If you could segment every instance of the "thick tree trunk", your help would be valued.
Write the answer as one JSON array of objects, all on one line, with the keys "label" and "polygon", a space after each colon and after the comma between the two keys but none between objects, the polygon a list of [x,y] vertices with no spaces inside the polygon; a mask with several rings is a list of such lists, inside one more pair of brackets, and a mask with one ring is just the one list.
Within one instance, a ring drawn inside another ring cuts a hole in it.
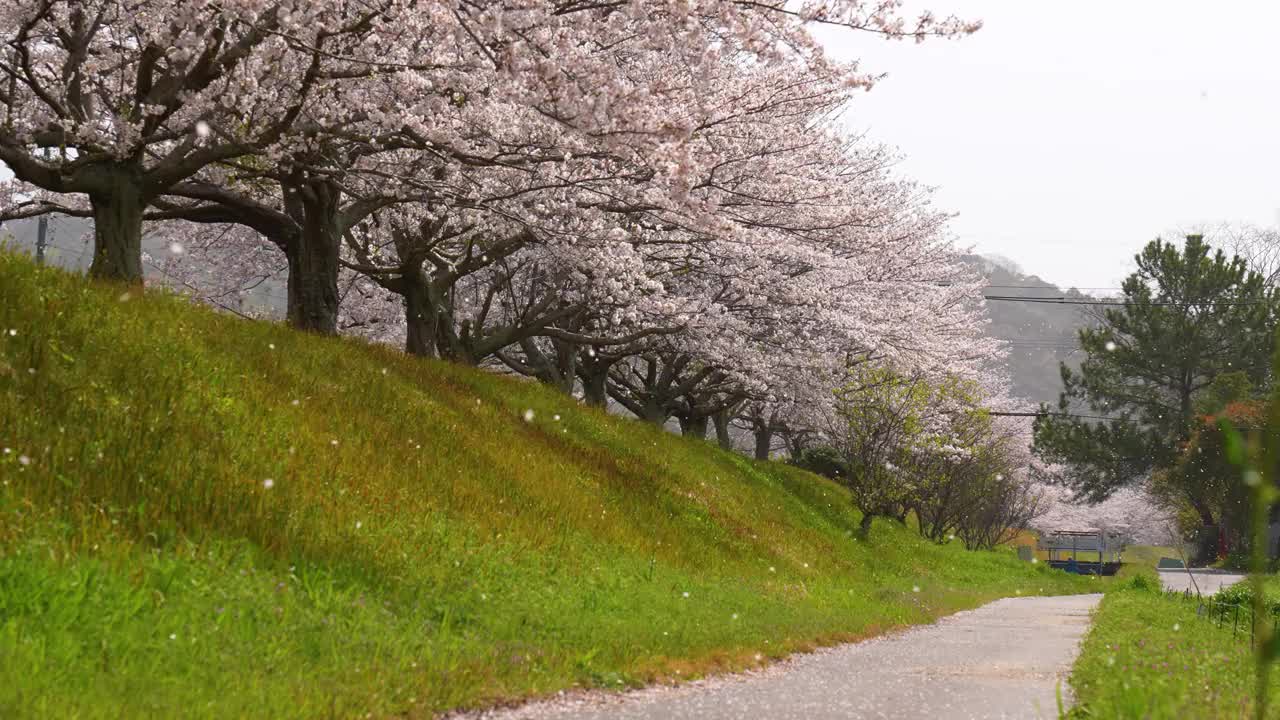
[{"label": "thick tree trunk", "polygon": [[713,415],[713,419],[717,441],[720,447],[727,450],[733,450],[733,443],[729,432],[731,416],[729,410],[721,410]]},{"label": "thick tree trunk", "polygon": [[306,331],[331,335],[337,333],[339,252],[342,232],[339,217],[340,190],[335,183],[325,180],[309,180],[296,190],[303,213],[301,233],[290,244],[286,251],[289,271],[287,320],[292,327]]},{"label": "thick tree trunk", "polygon": [[701,439],[705,439],[707,434],[708,424],[708,416],[691,417],[681,416],[678,419],[682,435],[686,437],[693,437]]},{"label": "thick tree trunk", "polygon": [[670,416],[655,400],[649,399],[643,404],[640,416],[641,419],[655,424],[660,426],[665,425]]},{"label": "thick tree trunk", "polygon": [[527,364],[537,380],[566,394],[572,395],[576,385],[578,374],[578,347],[568,341],[551,340],[552,352],[547,353],[537,346],[534,338],[527,338],[520,341],[520,345],[524,350]]},{"label": "thick tree trunk", "polygon": [[115,171],[111,180],[111,191],[104,194],[89,194],[93,213],[95,241],[93,259],[89,271],[89,277],[141,284],[143,279],[141,241],[142,231],[142,218],[145,205],[138,183],[125,171]]},{"label": "thick tree trunk", "polygon": [[572,394],[576,383],[578,350],[577,346],[569,342],[552,340],[555,351],[554,386],[566,394]]},{"label": "thick tree trunk", "polygon": [[540,375],[536,378],[543,384],[546,385],[566,394],[572,394],[574,387],[572,376],[557,374],[552,375],[550,374]]},{"label": "thick tree trunk", "polygon": [[768,429],[759,429],[754,432],[755,444],[754,457],[758,460],[768,460],[771,454],[772,442],[772,431]]},{"label": "thick tree trunk", "polygon": [[873,514],[864,512],[860,524],[860,532],[863,538],[868,536],[872,526],[872,522],[874,518]]},{"label": "thick tree trunk", "polygon": [[584,399],[587,405],[592,407],[603,408],[607,407],[608,398],[607,393],[607,372],[594,372],[584,373],[583,380]]},{"label": "thick tree trunk", "polygon": [[589,407],[606,408],[608,403],[608,375],[612,362],[604,359],[597,355],[587,354],[585,358],[580,358],[577,370],[583,384],[584,401]]},{"label": "thick tree trunk", "polygon": [[429,300],[428,288],[406,276],[403,297],[406,325],[406,352],[411,355],[422,357],[436,357],[436,334],[435,313]]}]

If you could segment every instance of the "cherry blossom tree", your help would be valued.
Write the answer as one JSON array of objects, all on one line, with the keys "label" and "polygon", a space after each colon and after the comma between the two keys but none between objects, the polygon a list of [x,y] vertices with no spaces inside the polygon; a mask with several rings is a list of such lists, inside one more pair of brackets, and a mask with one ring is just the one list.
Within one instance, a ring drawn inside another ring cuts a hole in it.
[{"label": "cherry blossom tree", "polygon": [[[710,419],[727,445],[730,416],[742,411],[766,448],[781,429],[794,449],[812,433],[852,355],[922,377],[971,376],[991,349],[976,332],[982,308],[925,190],[893,176],[894,154],[864,139],[844,137],[832,121],[854,91],[872,86],[875,76],[827,59],[811,30],[817,24],[898,39],[971,33],[978,25],[924,14],[907,23],[898,3],[832,0],[795,3],[724,0],[594,3],[577,0],[475,2],[267,3],[226,0],[192,8],[172,0],[49,1],[0,13],[0,27],[14,53],[0,62],[11,81],[0,93],[11,119],[0,133],[0,156],[33,191],[2,209],[12,216],[55,208],[96,218],[95,275],[138,279],[137,238],[144,218],[168,235],[205,223],[227,244],[190,243],[215,263],[235,264],[242,248],[278,247],[288,268],[288,320],[303,329],[334,333],[339,323],[382,338],[403,336],[408,351],[472,363],[495,362],[571,391],[580,382],[590,403],[612,399],[653,422],[677,417],[686,433],[704,435]],[[257,251],[246,267],[228,268],[220,282],[238,288],[272,262]]]},{"label": "cherry blossom tree", "polygon": [[1043,532],[1052,532],[1056,530],[1108,530],[1125,534],[1132,542],[1154,545],[1168,545],[1178,541],[1176,537],[1179,526],[1176,511],[1165,507],[1142,487],[1122,488],[1106,500],[1096,504],[1077,501],[1070,489],[1057,485],[1042,485],[1041,490],[1047,497],[1049,504],[1047,511],[1033,522],[1034,527]]},{"label": "cherry blossom tree", "polygon": [[417,197],[426,190],[409,191],[394,185],[388,190],[383,188],[381,174],[389,164],[397,172],[413,169],[414,159],[382,150],[367,140],[349,141],[328,140],[318,148],[305,144],[291,148],[280,163],[228,168],[220,166],[174,188],[172,193],[157,203],[160,209],[147,215],[147,219],[179,219],[197,223],[240,224],[265,237],[283,253],[287,269],[287,319],[294,328],[325,334],[336,333],[339,311],[342,238],[380,209]]},{"label": "cherry blossom tree", "polygon": [[42,0],[7,5],[0,12],[0,37],[8,51],[0,54],[0,101],[6,116],[0,131],[0,158],[19,179],[53,193],[69,194],[86,203],[93,218],[95,238],[91,276],[138,282],[142,279],[141,252],[142,216],[152,202],[208,166],[263,151],[292,129],[320,84],[319,61],[329,44],[363,34],[377,11],[372,6],[353,11],[338,3],[225,1],[205,4],[163,0]]},{"label": "cherry blossom tree", "polygon": [[1010,541],[1018,532],[1029,527],[1050,508],[1051,496],[1035,481],[1030,418],[1009,415],[1020,406],[1005,393],[1010,384],[1002,368],[993,367],[977,381],[961,382],[950,396],[952,407],[947,410],[946,432],[914,450],[902,469],[913,477],[917,488],[910,502],[922,535],[940,543],[957,537],[969,548],[989,548]]},{"label": "cherry blossom tree", "polygon": [[[303,216],[297,241],[276,243],[305,247],[290,256],[293,273],[315,271],[321,281],[299,285],[299,297],[316,296],[324,311],[313,325],[328,329],[340,215],[349,155],[333,167],[333,143],[377,148],[389,133],[444,162],[534,168],[565,149],[475,141],[524,134],[530,117],[565,130],[571,141],[658,169],[652,180],[669,198],[682,199],[690,170],[684,140],[695,127],[671,116],[670,108],[695,108],[716,74],[703,71],[730,62],[750,62],[840,77],[846,85],[868,87],[873,77],[828,61],[808,28],[820,23],[897,38],[971,33],[978,25],[924,14],[912,25],[896,15],[895,5],[852,0],[803,3],[742,3],[737,1],[584,3],[576,0],[480,3],[458,0],[423,5],[393,0],[371,3],[234,1],[194,5],[173,0],[99,0],[89,3],[48,0],[0,13],[0,31],[13,53],[0,61],[10,82],[0,93],[8,118],[0,139],[0,158],[23,180],[50,191],[85,196],[96,221],[94,276],[140,279],[139,240],[143,210],[165,194],[199,201],[198,208],[167,208],[174,218],[222,222],[229,207],[236,221],[251,225],[293,204]],[[232,189],[223,167],[213,189],[196,175],[216,164],[282,183],[283,198],[255,207]],[[52,160],[40,150],[58,148]]]},{"label": "cherry blossom tree", "polygon": [[[149,258],[144,252],[144,262],[158,272],[162,284],[177,292],[191,296],[210,305],[245,315],[273,318],[272,302],[280,284],[287,274],[287,266],[277,247],[266,238],[246,226],[235,224],[222,225],[166,221],[144,223],[144,238],[160,249]],[[245,301],[256,294],[265,299],[260,307],[249,307]]]},{"label": "cherry blossom tree", "polygon": [[[351,265],[403,299],[407,352],[440,357],[474,365],[496,357],[511,365],[518,362],[502,351],[519,344],[530,358],[539,352],[531,343],[538,337],[558,342],[607,344],[620,341],[610,336],[592,337],[580,321],[589,308],[599,313],[607,307],[616,312],[631,311],[625,304],[592,295],[593,285],[584,280],[589,274],[599,278],[608,274],[600,267],[583,266],[582,260],[591,256],[582,251],[589,240],[581,236],[574,253],[561,253],[541,243],[529,229],[514,224],[501,233],[492,222],[482,234],[464,220],[461,226],[451,225],[443,218],[411,228],[391,228],[392,253],[368,242],[353,242],[353,252],[358,260]],[[612,275],[608,278],[616,283],[620,276]]]},{"label": "cherry blossom tree", "polygon": [[1224,224],[1214,228],[1207,229],[1205,233],[1213,244],[1222,248],[1236,256],[1245,259],[1251,270],[1260,274],[1268,285],[1275,286],[1280,282],[1280,228],[1251,225],[1238,225]]}]

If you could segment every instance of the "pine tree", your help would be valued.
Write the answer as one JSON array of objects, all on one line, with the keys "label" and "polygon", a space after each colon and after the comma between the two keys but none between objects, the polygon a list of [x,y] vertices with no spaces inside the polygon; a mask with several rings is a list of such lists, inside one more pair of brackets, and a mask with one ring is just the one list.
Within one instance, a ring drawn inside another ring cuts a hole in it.
[{"label": "pine tree", "polygon": [[[1148,478],[1153,471],[1172,468],[1195,427],[1197,410],[1223,385],[1222,376],[1242,377],[1261,391],[1269,381],[1269,361],[1279,296],[1241,259],[1212,250],[1200,235],[1189,235],[1183,247],[1157,239],[1136,256],[1137,270],[1123,282],[1123,306],[1104,309],[1094,326],[1078,331],[1079,347],[1088,355],[1077,372],[1062,363],[1063,388],[1056,413],[1048,411],[1035,422],[1035,450],[1043,460],[1063,466],[1062,480],[1079,495],[1091,501],[1101,501],[1120,488]],[[1192,505],[1206,525],[1214,523],[1212,508],[1203,502]],[[1072,417],[1065,413],[1104,415],[1106,420]]]}]

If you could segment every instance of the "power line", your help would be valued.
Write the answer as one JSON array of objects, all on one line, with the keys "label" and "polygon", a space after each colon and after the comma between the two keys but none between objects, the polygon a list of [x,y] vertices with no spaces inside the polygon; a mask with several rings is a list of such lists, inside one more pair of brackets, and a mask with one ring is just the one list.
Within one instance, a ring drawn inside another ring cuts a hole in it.
[{"label": "power line", "polygon": [[1085,287],[1070,285],[1013,285],[989,284],[984,286],[987,288],[1012,289],[1044,289],[1062,292],[1063,287],[1070,289],[1081,290],[1104,291],[1122,291],[1124,288],[1116,287]]},{"label": "power line", "polygon": [[994,295],[983,295],[984,299],[991,301],[1025,302],[1030,303],[1099,306],[1115,306],[1120,307],[1132,305],[1181,307],[1191,305],[1250,305],[1271,304],[1270,300],[1199,300],[1177,301],[1152,301],[1137,303],[1109,300],[1082,300],[1070,299],[1066,297],[1046,298]]},{"label": "power line", "polygon": [[988,415],[992,416],[1007,417],[1045,417],[1049,416],[1058,417],[1067,417],[1083,419],[1112,420],[1117,418],[1103,416],[1060,412],[1044,412],[1040,411],[1030,412],[1010,412],[988,411]]}]

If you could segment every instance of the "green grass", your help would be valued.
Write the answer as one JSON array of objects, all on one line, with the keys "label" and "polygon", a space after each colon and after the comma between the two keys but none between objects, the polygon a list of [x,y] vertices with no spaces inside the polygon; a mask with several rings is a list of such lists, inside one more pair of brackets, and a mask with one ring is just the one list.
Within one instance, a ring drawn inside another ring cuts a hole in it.
[{"label": "green grass", "polygon": [[446,709],[491,705],[577,686],[620,687],[755,665],[797,650],[874,634],[1008,595],[1088,591],[1096,583],[1016,561],[1010,550],[982,554],[926,543],[906,529],[878,521],[868,542],[854,539],[858,518],[839,486],[780,464],[755,462],[635,421],[594,412],[550,389],[351,341],[319,338],[213,313],[179,298],[87,282],[0,252],[0,717],[425,717]]},{"label": "green grass", "polygon": [[1127,580],[1139,574],[1146,575],[1153,581],[1157,580],[1156,570],[1159,560],[1163,557],[1178,557],[1176,551],[1169,547],[1133,545],[1126,548],[1123,554],[1123,561],[1115,576],[1117,581]]},{"label": "green grass", "polygon": [[[1146,578],[1135,578],[1107,593],[1094,617],[1093,626],[1085,640],[1070,679],[1077,703],[1070,713],[1071,718],[1198,719],[1251,717],[1254,667],[1247,622],[1240,620],[1240,633],[1232,634],[1232,615],[1228,615],[1223,627],[1196,612],[1198,604],[1168,597],[1155,590],[1155,585]],[[1280,717],[1279,711],[1269,712],[1268,717]]]},{"label": "green grass", "polygon": [[[1215,597],[1220,602],[1236,604],[1246,607],[1252,604],[1253,591],[1252,582],[1242,581],[1220,590]],[[1263,588],[1264,602],[1276,612],[1280,614],[1280,576],[1272,574],[1263,576]]]}]

